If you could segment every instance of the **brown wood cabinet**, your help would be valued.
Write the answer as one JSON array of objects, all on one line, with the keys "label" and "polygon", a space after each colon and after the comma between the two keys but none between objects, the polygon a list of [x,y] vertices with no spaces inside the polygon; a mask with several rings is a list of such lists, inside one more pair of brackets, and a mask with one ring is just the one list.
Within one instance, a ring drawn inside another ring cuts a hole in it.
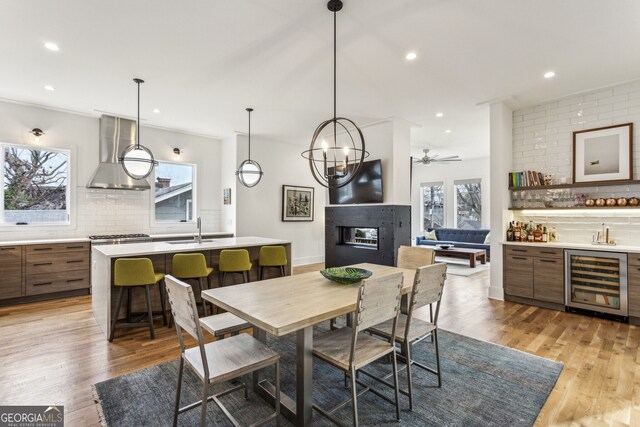
[{"label": "brown wood cabinet", "polygon": [[564,272],[563,249],[559,248],[532,246],[506,245],[504,253],[504,290],[507,300],[509,296],[556,304],[564,304]]},{"label": "brown wood cabinet", "polygon": [[628,316],[633,317],[640,318],[640,253],[629,253],[627,258],[628,264],[627,276],[628,296]]},{"label": "brown wood cabinet", "polygon": [[19,297],[23,295],[23,272],[24,268],[23,259],[24,246],[0,246],[0,300]]}]

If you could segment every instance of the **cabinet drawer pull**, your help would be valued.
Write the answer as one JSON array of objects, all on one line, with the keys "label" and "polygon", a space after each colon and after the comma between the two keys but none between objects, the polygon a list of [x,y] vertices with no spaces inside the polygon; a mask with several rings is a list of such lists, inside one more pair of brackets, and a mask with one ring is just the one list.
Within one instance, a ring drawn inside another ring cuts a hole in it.
[{"label": "cabinet drawer pull", "polygon": [[527,249],[520,249],[512,248],[512,251],[517,252],[527,252]]},{"label": "cabinet drawer pull", "polygon": [[69,279],[65,281],[68,283],[75,282],[79,282],[85,280],[81,278],[78,279]]},{"label": "cabinet drawer pull", "polygon": [[51,247],[46,247],[44,248],[35,248],[32,250],[37,251],[48,251],[54,249]]},{"label": "cabinet drawer pull", "polygon": [[54,263],[50,262],[46,262],[44,263],[34,263],[33,266],[38,266],[51,265]]},{"label": "cabinet drawer pull", "polygon": [[85,261],[83,260],[70,260],[66,261],[66,263],[81,263]]},{"label": "cabinet drawer pull", "polygon": [[528,258],[524,257],[519,257],[513,256],[512,259],[524,260],[528,260]]},{"label": "cabinet drawer pull", "polygon": [[34,283],[33,286],[40,286],[51,285],[54,283],[50,282],[44,282],[42,283]]},{"label": "cabinet drawer pull", "polygon": [[67,246],[66,249],[81,249],[84,247],[82,246]]},{"label": "cabinet drawer pull", "polygon": [[541,259],[538,261],[542,262],[553,263],[557,263],[557,260],[556,260]]},{"label": "cabinet drawer pull", "polygon": [[14,247],[0,247],[0,250],[4,251],[5,250],[15,250],[18,248]]},{"label": "cabinet drawer pull", "polygon": [[542,250],[539,252],[547,254],[556,254],[556,252],[554,251],[546,251]]}]

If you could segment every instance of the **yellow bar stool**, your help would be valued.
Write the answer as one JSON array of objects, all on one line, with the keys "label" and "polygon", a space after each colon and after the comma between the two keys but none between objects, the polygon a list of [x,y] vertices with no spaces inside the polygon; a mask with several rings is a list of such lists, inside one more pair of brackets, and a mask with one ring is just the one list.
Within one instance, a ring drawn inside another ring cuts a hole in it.
[{"label": "yellow bar stool", "polygon": [[206,304],[204,300],[201,296],[202,291],[210,288],[210,275],[213,271],[213,268],[208,267],[205,256],[200,253],[187,253],[185,254],[175,254],[173,257],[172,275],[177,278],[183,280],[197,280],[200,288],[196,300],[200,301],[204,315],[207,316]]},{"label": "yellow bar stool", "polygon": [[[155,336],[153,322],[153,315],[150,291],[151,286],[158,285],[160,297],[163,320],[164,324],[167,325],[164,294],[164,274],[159,273],[155,273],[152,261],[147,258],[130,258],[126,259],[116,259],[114,269],[114,284],[119,290],[115,313],[113,317],[109,337],[109,342],[113,341],[116,328],[127,328],[134,327],[149,326],[150,338],[154,340]],[[131,309],[132,305],[132,290],[137,287],[144,287],[146,300],[147,309],[147,313],[132,313]],[[125,289],[127,290],[127,317],[125,322],[118,322],[119,314],[121,307]],[[131,321],[132,315],[143,315],[140,320],[147,316],[147,321],[139,321],[135,322]]]},{"label": "yellow bar stool", "polygon": [[283,246],[264,246],[260,248],[259,259],[258,279],[261,280],[263,275],[263,268],[279,268],[281,276],[285,276],[285,267],[288,263],[285,247]]},{"label": "yellow bar stool", "polygon": [[250,261],[249,252],[245,249],[225,249],[220,252],[219,269],[221,273],[220,286],[224,286],[227,274],[232,273],[238,273],[243,275],[243,280],[245,283],[250,281],[249,272],[252,268],[252,264]]}]

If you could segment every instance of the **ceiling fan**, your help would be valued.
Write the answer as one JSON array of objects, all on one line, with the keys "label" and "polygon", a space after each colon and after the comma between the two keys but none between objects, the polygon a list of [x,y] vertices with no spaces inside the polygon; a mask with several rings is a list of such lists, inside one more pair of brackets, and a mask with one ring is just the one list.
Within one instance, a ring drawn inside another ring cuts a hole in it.
[{"label": "ceiling fan", "polygon": [[439,157],[439,155],[429,156],[429,149],[423,149],[424,157],[416,159],[412,157],[412,163],[420,163],[426,165],[428,165],[433,163],[437,163],[458,162],[463,160],[456,155],[456,156]]}]

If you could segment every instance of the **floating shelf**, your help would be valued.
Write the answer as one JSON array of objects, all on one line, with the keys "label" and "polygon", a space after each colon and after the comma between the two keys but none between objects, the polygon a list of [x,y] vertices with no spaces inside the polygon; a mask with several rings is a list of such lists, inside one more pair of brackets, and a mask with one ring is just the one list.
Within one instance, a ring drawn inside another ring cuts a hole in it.
[{"label": "floating shelf", "polygon": [[518,187],[509,187],[509,191],[538,190],[543,190],[562,189],[573,188],[596,187],[610,186],[631,185],[640,185],[640,180],[622,180],[618,181],[606,181],[590,182],[580,183],[562,184],[534,186]]},{"label": "floating shelf", "polygon": [[584,206],[580,206],[576,207],[537,207],[515,208],[509,208],[509,210],[517,211],[526,210],[596,210],[629,209],[631,210],[636,209],[640,209],[640,206],[600,206],[602,207],[594,206],[590,207]]}]

